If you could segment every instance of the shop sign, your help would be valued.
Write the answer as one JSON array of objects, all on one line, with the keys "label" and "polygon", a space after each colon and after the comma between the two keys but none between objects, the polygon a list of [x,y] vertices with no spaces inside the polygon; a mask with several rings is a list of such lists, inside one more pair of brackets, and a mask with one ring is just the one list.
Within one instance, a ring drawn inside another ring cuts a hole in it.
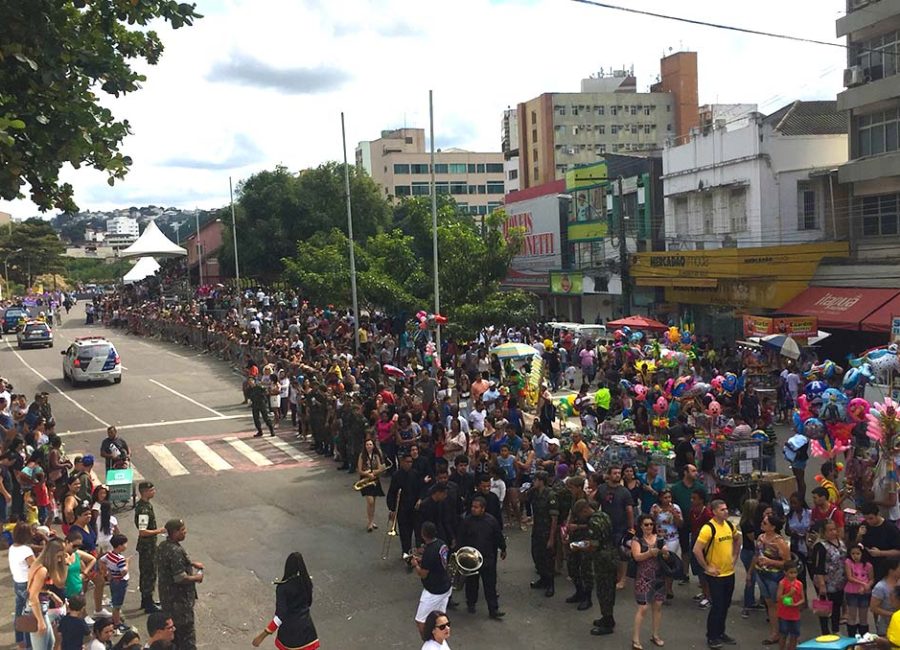
[{"label": "shop sign", "polygon": [[817,317],[788,317],[786,318],[777,318],[773,319],[773,333],[790,335],[803,338],[817,335],[818,329]]},{"label": "shop sign", "polygon": [[900,343],[900,316],[891,316],[891,343]]},{"label": "shop sign", "polygon": [[768,317],[755,316],[751,315],[744,315],[743,320],[743,329],[745,337],[761,337],[771,334],[773,330],[773,319]]},{"label": "shop sign", "polygon": [[567,192],[586,189],[607,183],[608,181],[608,170],[607,163],[604,161],[592,164],[576,167],[567,171],[565,175],[566,187]]},{"label": "shop sign", "polygon": [[568,226],[568,238],[569,242],[586,242],[602,240],[607,237],[608,231],[608,223],[604,220],[599,221],[578,223],[570,223]]},{"label": "shop sign", "polygon": [[550,271],[550,293],[561,295],[581,295],[583,291],[583,276],[578,272],[558,271]]}]

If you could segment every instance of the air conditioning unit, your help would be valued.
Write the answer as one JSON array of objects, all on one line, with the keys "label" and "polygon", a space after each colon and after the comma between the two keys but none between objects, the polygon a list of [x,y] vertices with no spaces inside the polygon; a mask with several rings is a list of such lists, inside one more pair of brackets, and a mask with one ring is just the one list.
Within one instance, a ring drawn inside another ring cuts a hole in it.
[{"label": "air conditioning unit", "polygon": [[848,88],[857,86],[865,83],[865,75],[862,66],[852,66],[844,70],[843,80],[844,86]]},{"label": "air conditioning unit", "polygon": [[576,151],[575,147],[569,147],[566,149],[566,153],[570,155],[575,155]]}]

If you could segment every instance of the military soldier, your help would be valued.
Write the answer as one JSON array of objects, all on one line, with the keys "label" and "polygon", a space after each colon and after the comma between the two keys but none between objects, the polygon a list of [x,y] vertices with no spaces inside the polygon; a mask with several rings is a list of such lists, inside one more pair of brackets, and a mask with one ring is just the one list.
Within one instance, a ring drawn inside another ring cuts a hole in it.
[{"label": "military soldier", "polygon": [[326,428],[326,418],[328,414],[326,398],[321,388],[318,384],[313,384],[312,390],[305,396],[305,400],[309,415],[309,425],[314,439],[316,452],[321,455],[326,455],[328,444],[328,432]]},{"label": "military soldier", "polygon": [[534,589],[545,588],[545,597],[551,597],[555,594],[554,573],[554,555],[559,513],[556,494],[547,486],[548,476],[546,471],[538,471],[535,476],[532,488],[527,493],[532,508],[533,522],[531,541],[531,554],[539,579],[529,584]]},{"label": "military soldier", "polygon": [[263,437],[262,422],[265,423],[271,436],[275,435],[272,421],[269,412],[269,396],[268,392],[264,386],[258,382],[256,378],[251,377],[247,379],[249,384],[248,395],[251,403],[252,415],[257,432],[253,437]]},{"label": "military soldier", "polygon": [[[573,502],[573,496],[566,484],[566,477],[563,473],[563,476],[557,479],[551,487],[557,499],[559,514],[558,521],[564,523],[568,521]],[[560,570],[568,554],[566,544],[560,544],[556,546],[555,561],[555,569]],[[563,464],[556,470],[558,475],[562,473],[562,467],[567,471],[567,466]]]},{"label": "military soldier", "polygon": [[593,573],[598,603],[601,611],[602,617],[593,621],[592,635],[605,635],[612,634],[615,624],[613,613],[615,602],[616,590],[615,586],[619,557],[612,531],[611,517],[601,510],[594,511],[588,504],[591,513],[588,520],[588,536],[593,564]]},{"label": "military soldier", "polygon": [[566,603],[578,603],[577,610],[586,610],[592,606],[593,574],[592,554],[584,543],[588,541],[588,525],[589,517],[594,513],[585,499],[580,499],[574,503],[567,526],[570,548],[567,566],[568,571],[576,590],[574,594],[566,599]]},{"label": "military soldier", "polygon": [[337,469],[342,470],[355,469],[356,457],[351,457],[349,424],[352,407],[350,395],[344,395],[340,401],[340,406],[336,413],[336,423],[338,430],[336,444],[336,455],[339,456],[342,464]]},{"label": "military soldier", "polygon": [[348,432],[349,458],[350,467],[348,471],[353,474],[356,470],[356,461],[363,449],[368,425],[367,421],[363,413],[363,406],[359,399],[354,399],[351,408],[346,426]]},{"label": "military soldier", "polygon": [[156,537],[164,532],[164,528],[157,528],[155,514],[151,500],[155,495],[156,491],[153,483],[149,481],[142,481],[138,486],[140,497],[134,508],[134,522],[139,534],[136,547],[139,557],[140,591],[141,595],[141,607],[148,614],[161,610],[153,598],[153,594],[157,576],[156,552],[157,552]]},{"label": "military soldier", "polygon": [[167,539],[160,544],[158,555],[159,591],[162,606],[165,611],[171,614],[172,620],[176,627],[174,647],[178,650],[196,650],[196,640],[193,608],[197,597],[196,584],[203,582],[203,564],[196,562],[192,562],[181,544],[186,536],[186,526],[182,519],[171,519],[166,524]]}]

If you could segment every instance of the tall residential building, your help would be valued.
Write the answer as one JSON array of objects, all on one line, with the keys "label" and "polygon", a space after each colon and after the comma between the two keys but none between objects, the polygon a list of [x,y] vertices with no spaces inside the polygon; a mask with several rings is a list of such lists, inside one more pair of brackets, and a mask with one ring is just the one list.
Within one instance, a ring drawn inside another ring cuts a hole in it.
[{"label": "tall residential building", "polygon": [[[395,201],[407,196],[430,196],[430,154],[426,149],[425,131],[416,127],[382,131],[380,139],[360,142],[356,149],[356,166],[367,171],[389,200]],[[456,148],[435,151],[435,184],[437,194],[451,194],[462,210],[473,215],[484,215],[502,204],[506,186],[504,179],[504,157],[502,152],[473,152]]]},{"label": "tall residential building", "polygon": [[139,229],[139,225],[136,219],[128,217],[119,216],[106,220],[106,229],[107,235],[118,236],[133,236],[134,240],[138,238],[140,233]]},{"label": "tall residential building", "polygon": [[847,68],[844,72],[845,90],[837,95],[837,107],[849,114],[849,159],[839,170],[840,182],[852,184],[852,240],[857,254],[861,259],[867,249],[881,257],[900,257],[900,245],[888,250],[886,243],[898,244],[900,239],[900,0],[847,0],[847,14],[836,21],[837,36],[847,38]]},{"label": "tall residential building", "polygon": [[506,185],[507,193],[517,191],[520,186],[518,178],[519,170],[519,148],[518,115],[517,109],[507,108],[504,112],[501,124],[501,148],[504,158]]},{"label": "tall residential building", "polygon": [[566,171],[578,165],[594,163],[606,153],[646,154],[660,151],[667,141],[687,133],[698,124],[696,53],[680,52],[661,59],[661,80],[647,93],[636,93],[637,80],[630,70],[617,70],[582,80],[580,93],[546,93],[518,105],[519,155],[518,181],[521,189],[544,184],[564,177]]}]

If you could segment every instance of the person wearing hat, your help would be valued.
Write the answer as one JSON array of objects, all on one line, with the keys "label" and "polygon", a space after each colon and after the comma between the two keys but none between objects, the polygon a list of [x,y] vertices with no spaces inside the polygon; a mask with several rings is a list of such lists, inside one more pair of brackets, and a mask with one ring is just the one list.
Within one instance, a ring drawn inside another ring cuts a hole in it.
[{"label": "person wearing hat", "polygon": [[203,582],[203,567],[201,563],[191,561],[181,542],[186,538],[187,530],[184,520],[171,518],[165,525],[167,539],[160,544],[157,556],[159,593],[163,609],[171,615],[176,628],[174,646],[179,650],[196,650],[196,639],[193,608],[197,599],[196,585]]},{"label": "person wearing hat", "polygon": [[157,578],[157,564],[156,560],[157,548],[157,536],[163,533],[165,529],[157,527],[155,514],[151,500],[155,495],[156,491],[153,483],[149,481],[142,481],[138,486],[140,497],[135,506],[134,513],[134,522],[138,532],[138,539],[136,545],[136,549],[139,556],[139,566],[141,602],[140,606],[148,614],[161,610],[152,597]]}]

